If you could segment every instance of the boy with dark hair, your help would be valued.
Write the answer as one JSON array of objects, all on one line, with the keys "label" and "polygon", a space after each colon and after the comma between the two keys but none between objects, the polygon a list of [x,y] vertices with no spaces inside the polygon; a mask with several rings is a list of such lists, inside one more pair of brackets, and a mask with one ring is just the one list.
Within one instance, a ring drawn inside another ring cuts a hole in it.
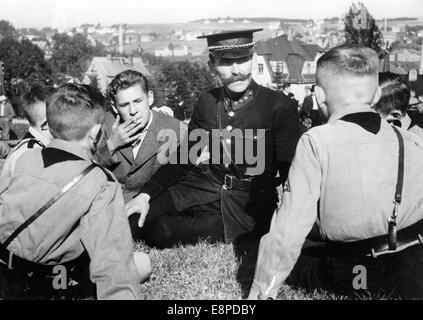
[{"label": "boy with dark hair", "polygon": [[[98,92],[89,86],[69,84],[60,88],[51,98],[47,107],[47,117],[53,140],[46,148],[30,150],[22,155],[16,163],[14,177],[1,178],[0,187],[0,277],[2,284],[0,291],[0,298],[47,298],[64,296],[71,298],[93,294],[89,279],[94,283],[97,299],[135,299],[137,294],[136,283],[148,277],[151,269],[149,257],[142,253],[134,254],[133,245],[127,219],[125,215],[122,191],[112,174],[92,162],[92,157],[101,138],[101,129],[104,118],[103,106]],[[65,271],[55,277],[60,268]],[[80,286],[70,286],[76,281]]]},{"label": "boy with dark hair", "polygon": [[[96,155],[97,161],[111,170],[121,184],[124,192],[125,203],[139,193],[142,186],[148,181],[161,165],[157,155],[162,144],[167,143],[171,150],[175,150],[183,139],[187,130],[186,125],[178,120],[162,113],[150,109],[154,100],[153,92],[149,90],[147,78],[139,72],[132,70],[126,70],[115,76],[107,88],[113,113],[106,113],[105,130],[105,144],[100,147]],[[164,129],[173,131],[176,138],[166,142],[162,136]]]},{"label": "boy with dark hair", "polygon": [[46,115],[46,106],[47,100],[56,90],[52,87],[47,87],[41,84],[36,84],[31,87],[30,91],[23,95],[22,100],[25,116],[30,125],[28,131],[24,137],[11,151],[8,156],[1,173],[1,176],[8,175],[13,175],[14,167],[17,160],[25,151],[35,148],[43,148],[50,142],[51,136],[48,127]]},{"label": "boy with dark hair", "polygon": [[379,85],[381,88],[381,98],[374,108],[381,116],[384,119],[397,126],[413,132],[422,138],[423,138],[423,117],[421,113],[416,110],[409,110],[410,93],[410,89],[406,82],[402,79],[400,75],[389,72],[384,72],[379,74]]}]

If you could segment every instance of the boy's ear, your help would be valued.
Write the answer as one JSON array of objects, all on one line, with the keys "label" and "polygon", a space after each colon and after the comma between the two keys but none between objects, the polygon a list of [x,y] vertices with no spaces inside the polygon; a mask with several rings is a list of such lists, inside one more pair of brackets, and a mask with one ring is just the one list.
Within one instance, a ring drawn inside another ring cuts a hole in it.
[{"label": "boy's ear", "polygon": [[371,105],[372,106],[376,105],[379,101],[382,95],[382,90],[380,86],[378,86],[374,97],[372,102]]},{"label": "boy's ear", "polygon": [[97,146],[97,145],[101,138],[102,132],[102,124],[94,124],[96,125],[92,126],[88,133],[90,142],[94,145],[92,146]]},{"label": "boy's ear", "polygon": [[153,103],[154,101],[154,95],[152,91],[150,90],[148,93],[148,101],[150,108]]},{"label": "boy's ear", "polygon": [[326,101],[326,94],[323,88],[317,85],[316,85],[314,89],[314,92],[318,105],[320,105]]}]

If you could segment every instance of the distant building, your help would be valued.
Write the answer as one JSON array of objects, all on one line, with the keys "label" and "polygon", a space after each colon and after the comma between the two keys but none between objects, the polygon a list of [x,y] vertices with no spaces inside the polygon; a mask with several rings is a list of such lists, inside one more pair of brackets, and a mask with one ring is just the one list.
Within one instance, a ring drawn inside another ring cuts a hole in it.
[{"label": "distant building", "polygon": [[52,48],[49,42],[45,40],[33,40],[30,42],[37,46],[44,52],[44,56],[46,59],[50,59],[52,55]]},{"label": "distant building", "polygon": [[272,31],[277,30],[280,28],[280,22],[278,21],[274,22],[269,22],[268,25],[268,29]]},{"label": "distant building", "polygon": [[398,33],[396,32],[392,32],[386,31],[388,32],[383,32],[383,39],[386,44],[389,40],[390,45],[398,39]]},{"label": "distant building", "polygon": [[409,48],[405,48],[398,51],[395,51],[390,54],[390,61],[405,62],[419,62],[420,60],[420,52],[414,49]]},{"label": "distant building", "polygon": [[185,56],[189,54],[188,47],[186,46],[175,46],[173,50],[173,56]]},{"label": "distant building", "polygon": [[171,50],[167,47],[166,47],[162,49],[157,49],[154,51],[154,55],[157,57],[166,57],[171,56],[173,55],[173,51]]},{"label": "distant building", "polygon": [[150,42],[151,40],[151,36],[149,35],[141,35],[140,37],[140,41],[143,42]]},{"label": "distant building", "polygon": [[142,73],[147,76],[150,74],[146,68],[144,63],[141,57],[126,58],[122,57],[94,57],[91,62],[85,74],[84,73],[83,83],[89,84],[93,82],[93,79],[95,79],[96,85],[100,89],[102,93],[106,93],[108,85],[113,78],[119,73],[128,69],[136,70]]},{"label": "distant building", "polygon": [[315,76],[317,61],[319,57],[323,54],[325,50],[317,45],[310,45],[296,39],[289,41],[287,35],[283,35],[278,37],[269,39],[265,41],[259,41],[256,45],[256,52],[257,56],[256,63],[253,67],[253,77],[257,83],[271,88],[275,88],[278,82],[287,82],[293,84],[291,88],[297,99],[302,98],[304,94],[304,87],[315,83]]}]

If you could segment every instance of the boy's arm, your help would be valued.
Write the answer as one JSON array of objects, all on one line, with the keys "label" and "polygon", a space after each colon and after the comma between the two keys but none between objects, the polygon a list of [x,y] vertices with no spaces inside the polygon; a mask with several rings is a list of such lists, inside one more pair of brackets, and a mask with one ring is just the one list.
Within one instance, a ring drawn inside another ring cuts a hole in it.
[{"label": "boy's arm", "polygon": [[108,181],[99,192],[92,204],[89,211],[81,221],[82,235],[81,240],[91,259],[90,266],[90,278],[97,285],[97,299],[136,299],[136,286],[140,276],[135,265],[133,245],[128,220],[124,211],[124,202],[122,192],[117,182],[110,182]]}]

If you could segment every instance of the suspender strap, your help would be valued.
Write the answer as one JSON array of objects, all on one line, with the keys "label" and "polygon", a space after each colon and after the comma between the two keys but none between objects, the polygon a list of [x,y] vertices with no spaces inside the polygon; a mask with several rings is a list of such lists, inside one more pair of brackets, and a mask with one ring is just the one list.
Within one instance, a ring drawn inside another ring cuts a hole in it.
[{"label": "suspender strap", "polygon": [[232,171],[237,179],[242,179],[243,175],[241,170],[239,168],[233,161],[230,152],[229,152],[225,143],[223,140],[222,135],[223,126],[222,125],[222,112],[223,112],[222,108],[222,104],[225,103],[224,99],[223,97],[222,102],[218,102],[217,115],[217,120],[219,127],[219,137],[220,143],[227,157],[229,158],[230,162],[229,167]]},{"label": "suspender strap", "polygon": [[392,215],[388,220],[388,236],[389,250],[396,250],[397,246],[397,219],[399,207],[401,203],[402,198],[402,194],[404,175],[404,142],[403,138],[398,129],[394,126],[392,126],[397,137],[398,138],[399,146],[398,166],[397,181],[394,200],[394,209]]},{"label": "suspender strap", "polygon": [[38,218],[49,208],[56,202],[70,189],[75,185],[86,175],[94,168],[98,165],[93,163],[82,171],[79,175],[74,178],[68,183],[56,194],[36,212],[17,228],[7,239],[2,245],[6,249],[10,243],[25,229],[31,224]]},{"label": "suspender strap", "polygon": [[393,127],[394,131],[396,134],[398,139],[399,145],[399,154],[398,169],[397,182],[395,194],[395,202],[399,204],[401,203],[402,197],[403,182],[404,176],[404,142],[403,138],[398,129],[394,126]]}]

